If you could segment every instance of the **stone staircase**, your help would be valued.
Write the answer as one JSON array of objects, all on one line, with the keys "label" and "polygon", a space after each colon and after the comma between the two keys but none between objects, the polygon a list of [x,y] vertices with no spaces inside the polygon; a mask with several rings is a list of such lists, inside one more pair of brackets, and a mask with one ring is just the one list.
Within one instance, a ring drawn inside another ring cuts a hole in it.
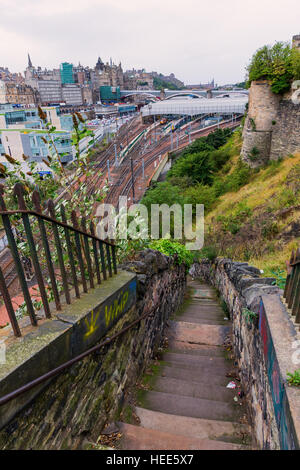
[{"label": "stone staircase", "polygon": [[[120,448],[128,450],[230,450],[250,449],[250,428],[247,422],[245,405],[239,395],[239,383],[233,361],[228,350],[223,346],[231,331],[231,326],[218,301],[215,290],[209,286],[189,279],[186,300],[181,310],[170,323],[168,334],[168,348],[160,361],[156,361],[152,367],[152,372],[145,376],[137,396],[138,406],[134,406],[135,425],[122,422],[118,423],[122,437],[119,443]],[[231,380],[238,386],[233,390],[226,387]]]}]

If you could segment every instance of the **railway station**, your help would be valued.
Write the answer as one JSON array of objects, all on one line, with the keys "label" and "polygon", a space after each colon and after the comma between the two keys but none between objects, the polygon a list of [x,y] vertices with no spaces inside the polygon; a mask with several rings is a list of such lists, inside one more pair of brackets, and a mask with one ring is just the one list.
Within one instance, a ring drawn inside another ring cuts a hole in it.
[{"label": "railway station", "polygon": [[149,104],[141,108],[141,112],[143,119],[152,116],[166,116],[170,117],[183,116],[187,116],[192,117],[210,114],[228,115],[237,114],[244,114],[248,99],[248,95],[240,95],[236,97],[215,98],[209,99],[205,98],[193,99],[171,99]]}]

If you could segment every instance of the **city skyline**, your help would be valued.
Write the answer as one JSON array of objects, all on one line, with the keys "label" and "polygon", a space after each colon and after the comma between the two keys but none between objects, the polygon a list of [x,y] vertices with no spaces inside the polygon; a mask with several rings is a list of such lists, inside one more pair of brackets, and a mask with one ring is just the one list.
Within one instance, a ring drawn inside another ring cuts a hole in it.
[{"label": "city skyline", "polygon": [[[43,68],[57,68],[61,62],[79,63],[93,67],[99,55],[109,61],[110,56],[116,64],[121,61],[124,70],[145,68],[147,72],[158,71],[164,74],[172,73],[187,84],[191,83],[208,82],[213,76],[217,83],[229,83],[243,81],[245,74],[245,68],[255,50],[265,44],[273,43],[277,40],[290,41],[293,34],[298,34],[297,14],[298,5],[295,0],[287,0],[284,5],[275,5],[269,0],[251,2],[247,0],[241,5],[235,0],[229,0],[225,3],[218,0],[214,2],[214,8],[207,4],[200,4],[195,0],[187,0],[184,7],[177,1],[166,0],[163,5],[157,0],[153,0],[150,5],[143,5],[135,0],[130,0],[125,3],[119,0],[107,1],[86,0],[86,2],[54,0],[49,8],[49,3],[43,0],[37,3],[32,0],[2,0],[2,6],[0,30],[0,49],[1,65],[9,68],[11,72],[24,72],[27,65],[26,58],[29,51],[34,64]],[[283,22],[282,18],[287,9],[292,13],[287,21]],[[269,16],[273,21],[266,21]]]}]

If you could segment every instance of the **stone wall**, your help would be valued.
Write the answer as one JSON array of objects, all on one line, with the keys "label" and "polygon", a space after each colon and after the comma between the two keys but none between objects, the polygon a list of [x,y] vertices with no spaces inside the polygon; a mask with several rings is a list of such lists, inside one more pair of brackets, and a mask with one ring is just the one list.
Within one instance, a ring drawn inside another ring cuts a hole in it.
[{"label": "stone wall", "polygon": [[[242,154],[250,166],[260,166],[268,162],[270,158],[270,153],[272,138],[272,132],[260,130],[260,131],[246,129],[243,133],[243,143]],[[259,153],[256,155],[252,153],[253,149],[257,149]]]},{"label": "stone wall", "polygon": [[[192,266],[191,274],[195,277],[200,277],[213,284],[219,291],[229,310],[233,323],[233,341],[234,351],[239,365],[241,381],[249,403],[254,435],[258,447],[262,449],[290,449],[299,448],[300,434],[300,390],[287,387],[286,377],[287,371],[292,372],[298,368],[291,360],[296,351],[292,348],[299,336],[280,298],[281,291],[278,287],[274,286],[272,278],[261,278],[259,270],[244,263],[234,262],[228,259],[218,259],[213,262],[205,260]],[[246,317],[250,311],[257,315],[251,319]]]},{"label": "stone wall", "polygon": [[[248,112],[245,122],[243,133],[243,144],[241,154],[242,158],[252,167],[261,166],[271,159],[276,160],[296,151],[300,151],[300,101],[294,97],[298,87],[295,81],[290,92],[282,96],[272,93],[269,82],[263,81],[253,81],[250,88]],[[255,156],[251,156],[251,152],[255,148],[260,152]],[[295,83],[295,90],[293,87]]]},{"label": "stone wall", "polygon": [[111,336],[132,322],[139,316],[152,311],[150,315],[116,340],[73,366],[54,380],[40,395],[0,431],[0,449],[84,449],[87,443],[96,441],[104,425],[116,419],[126,399],[127,390],[134,385],[163,340],[166,321],[171,313],[180,305],[185,291],[186,275],[184,266],[178,266],[174,260],[153,250],[148,249],[140,253],[136,259],[126,264],[122,268],[135,272],[138,280],[136,306],[131,308],[107,334]]},{"label": "stone wall", "polygon": [[279,105],[275,124],[273,125],[272,140],[270,151],[270,160],[276,160],[281,157],[286,157],[289,153],[293,153],[296,151],[300,151],[300,104],[295,104],[288,100],[282,100]]}]

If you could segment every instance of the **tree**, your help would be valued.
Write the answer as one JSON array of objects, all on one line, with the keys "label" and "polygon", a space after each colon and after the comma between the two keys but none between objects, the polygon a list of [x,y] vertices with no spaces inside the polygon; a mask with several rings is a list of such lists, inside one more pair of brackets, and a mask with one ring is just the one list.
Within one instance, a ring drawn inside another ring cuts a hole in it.
[{"label": "tree", "polygon": [[268,46],[266,45],[259,49],[253,56],[247,69],[248,73],[248,77],[247,86],[249,87],[252,81],[259,80],[267,80],[270,82],[272,93],[281,94],[289,90],[293,80],[300,78],[300,52],[296,49],[292,49],[288,43],[281,42],[277,42],[272,46]]},{"label": "tree", "polygon": [[[91,214],[95,202],[101,202],[105,195],[106,186],[103,189],[92,187],[91,182],[91,178],[94,174],[93,167],[96,164],[90,160],[90,149],[84,153],[80,153],[79,146],[80,139],[91,132],[86,128],[84,120],[80,113],[73,113],[74,139],[74,144],[76,151],[76,155],[69,169],[65,168],[60,158],[65,154],[59,154],[56,144],[57,140],[55,136],[56,129],[52,124],[47,121],[47,117],[41,108],[38,108],[39,114],[44,126],[46,137],[42,137],[43,141],[47,145],[49,154],[43,161],[50,169],[52,174],[41,176],[36,170],[37,163],[33,162],[28,163],[30,171],[26,173],[21,169],[21,163],[9,155],[5,155],[6,160],[12,165],[12,169],[7,168],[2,164],[0,169],[5,179],[5,191],[8,202],[9,209],[17,209],[16,199],[13,195],[13,188],[16,183],[22,183],[26,191],[25,199],[29,208],[31,205],[31,196],[33,191],[38,188],[42,201],[46,201],[53,198],[56,202],[56,209],[59,209],[60,205],[68,200],[68,204],[65,206],[67,215],[74,209],[82,215],[87,214]],[[23,160],[28,162],[29,158],[23,154]],[[90,143],[94,142],[92,133]],[[65,197],[57,197],[63,193]]]},{"label": "tree", "polygon": [[[91,183],[91,178],[94,174],[93,167],[96,163],[90,161],[90,150],[82,155],[79,150],[80,137],[85,130],[84,120],[80,113],[73,114],[73,122],[74,126],[76,155],[70,170],[64,167],[61,160],[62,154],[57,151],[55,132],[56,128],[48,122],[46,114],[39,107],[39,115],[44,125],[46,135],[43,139],[48,148],[49,154],[47,159],[42,159],[52,172],[42,177],[36,170],[37,162],[28,162],[29,172],[22,171],[21,163],[9,155],[5,155],[6,160],[10,163],[13,169],[7,168],[1,164],[0,170],[5,178],[4,184],[6,205],[9,210],[18,210],[17,198],[14,194],[15,183],[21,183],[25,191],[24,198],[28,209],[34,209],[32,199],[33,190],[38,189],[43,205],[50,199],[54,200],[56,217],[60,219],[60,206],[64,206],[67,222],[71,221],[71,213],[74,209],[79,216],[87,216],[92,220],[92,214],[95,203],[103,200],[106,193],[106,185],[104,188],[94,187]],[[11,218],[11,222],[15,228],[17,235],[17,246],[23,259],[30,257],[30,249],[22,228],[21,215],[16,215]],[[33,220],[31,226],[36,243],[40,241],[40,232],[37,220]],[[42,267],[46,264],[46,260],[41,250],[41,260]],[[23,154],[23,161],[29,161],[28,157]],[[54,257],[55,263],[58,258]]]}]

